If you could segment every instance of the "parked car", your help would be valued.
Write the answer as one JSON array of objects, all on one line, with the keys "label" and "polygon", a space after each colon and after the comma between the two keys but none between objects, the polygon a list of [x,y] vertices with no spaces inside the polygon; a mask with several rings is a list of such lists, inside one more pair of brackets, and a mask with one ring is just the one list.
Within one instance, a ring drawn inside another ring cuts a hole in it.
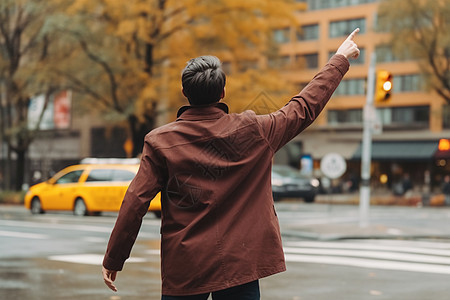
[{"label": "parked car", "polygon": [[303,198],[305,202],[309,203],[314,202],[316,194],[318,193],[318,188],[320,183],[318,179],[303,176],[299,171],[291,167],[282,165],[272,165],[272,187],[273,197],[276,202],[282,198]]},{"label": "parked car", "polygon": [[[105,211],[119,211],[125,193],[131,181],[135,176],[139,167],[139,164],[97,163],[91,164],[82,164],[70,166],[62,170],[48,180],[30,187],[25,197],[25,206],[34,214],[38,214],[53,210],[72,210],[74,214],[79,216],[88,215],[97,215]],[[161,210],[160,194],[158,194],[151,202],[149,210],[153,212],[160,218]]]}]

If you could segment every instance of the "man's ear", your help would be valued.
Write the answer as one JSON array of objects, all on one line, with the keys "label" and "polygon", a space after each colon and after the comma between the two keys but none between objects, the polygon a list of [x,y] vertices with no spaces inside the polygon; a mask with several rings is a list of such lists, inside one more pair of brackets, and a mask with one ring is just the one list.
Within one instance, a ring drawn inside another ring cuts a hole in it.
[{"label": "man's ear", "polygon": [[186,94],[185,93],[184,88],[182,88],[182,92],[185,97],[187,98]]},{"label": "man's ear", "polygon": [[221,99],[223,99],[225,96],[225,88],[224,88],[221,95]]}]

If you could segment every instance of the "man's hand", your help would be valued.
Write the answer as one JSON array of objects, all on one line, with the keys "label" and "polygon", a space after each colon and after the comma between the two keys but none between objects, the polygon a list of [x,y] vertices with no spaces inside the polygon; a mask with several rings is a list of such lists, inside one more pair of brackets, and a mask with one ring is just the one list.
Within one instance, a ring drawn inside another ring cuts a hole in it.
[{"label": "man's hand", "polygon": [[355,59],[359,57],[360,51],[357,46],[357,45],[353,40],[355,36],[360,30],[359,28],[358,28],[353,31],[341,45],[338,49],[336,53],[336,54],[340,54],[345,56],[347,59],[351,58]]},{"label": "man's hand", "polygon": [[109,288],[115,292],[117,292],[117,289],[113,282],[115,281],[117,273],[117,271],[109,270],[104,267],[102,267],[102,271],[103,277],[105,283]]}]

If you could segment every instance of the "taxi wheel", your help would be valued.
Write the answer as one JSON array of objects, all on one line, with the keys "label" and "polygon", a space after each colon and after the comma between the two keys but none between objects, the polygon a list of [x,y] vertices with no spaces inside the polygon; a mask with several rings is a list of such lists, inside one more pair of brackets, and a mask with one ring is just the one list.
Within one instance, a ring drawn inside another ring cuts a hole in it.
[{"label": "taxi wheel", "polygon": [[81,198],[77,198],[75,201],[74,207],[73,211],[75,216],[84,216],[88,215],[88,211],[85,203],[83,199]]},{"label": "taxi wheel", "polygon": [[30,209],[32,214],[41,214],[45,211],[42,210],[41,202],[39,198],[34,196],[31,202]]}]

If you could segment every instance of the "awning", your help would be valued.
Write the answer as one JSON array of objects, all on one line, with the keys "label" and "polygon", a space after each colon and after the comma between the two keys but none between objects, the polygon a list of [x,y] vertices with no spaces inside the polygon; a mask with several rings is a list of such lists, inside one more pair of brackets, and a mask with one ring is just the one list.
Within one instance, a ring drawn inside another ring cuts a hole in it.
[{"label": "awning", "polygon": [[330,140],[316,139],[318,140],[309,139],[303,143],[303,149],[304,153],[310,154],[313,158],[317,160],[322,158],[326,155],[332,152],[337,153],[341,155],[346,159],[351,159],[357,148],[358,148],[359,142],[355,141],[346,141]]},{"label": "awning", "polygon": [[[427,161],[433,159],[438,147],[438,141],[396,141],[398,142],[390,141],[372,141],[372,160],[376,160],[380,161],[385,160],[421,161]],[[361,160],[362,144],[361,144],[353,155],[352,160]]]}]

